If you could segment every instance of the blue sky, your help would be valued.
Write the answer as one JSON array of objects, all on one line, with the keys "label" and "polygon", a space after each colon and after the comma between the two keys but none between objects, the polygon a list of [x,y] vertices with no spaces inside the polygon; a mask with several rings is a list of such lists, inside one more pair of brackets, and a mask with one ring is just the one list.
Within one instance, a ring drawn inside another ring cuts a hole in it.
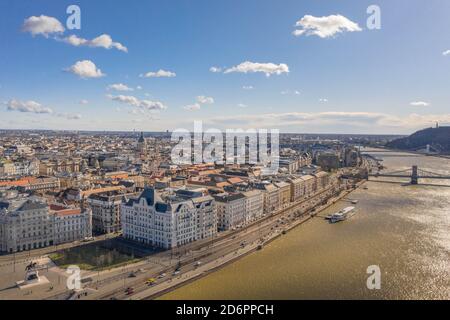
[{"label": "blue sky", "polygon": [[[205,128],[278,128],[281,132],[344,133],[408,133],[439,121],[443,124],[450,123],[450,54],[444,54],[450,47],[450,1],[377,1],[297,1],[239,0],[109,1],[44,1],[2,0],[0,4],[0,104],[1,129],[139,130],[152,131],[181,128],[192,129],[194,120],[203,120]],[[310,35],[293,36],[293,31],[304,29],[306,24],[295,25],[298,20],[313,22],[320,17],[328,19],[333,15],[341,15],[346,25],[357,26],[357,30],[350,31],[351,27],[326,37],[317,36],[319,29],[309,29]],[[81,8],[81,30],[68,30],[66,26],[66,8],[73,3]],[[368,30],[366,8],[373,3],[381,8],[381,30]],[[102,73],[100,77],[81,76],[76,63],[89,60]],[[283,71],[268,76],[263,72],[230,72],[243,69],[245,61],[252,63],[248,68],[254,71],[266,68]],[[128,51],[93,40],[104,33]],[[65,31],[61,32],[38,33],[57,19]],[[160,70],[173,73],[172,77],[142,77],[147,73]],[[107,87],[121,83],[133,91],[118,91]],[[69,35],[85,42],[82,46],[67,43]],[[33,17],[45,16],[38,26],[29,23]],[[210,72],[211,67],[221,68],[221,72]]]}]

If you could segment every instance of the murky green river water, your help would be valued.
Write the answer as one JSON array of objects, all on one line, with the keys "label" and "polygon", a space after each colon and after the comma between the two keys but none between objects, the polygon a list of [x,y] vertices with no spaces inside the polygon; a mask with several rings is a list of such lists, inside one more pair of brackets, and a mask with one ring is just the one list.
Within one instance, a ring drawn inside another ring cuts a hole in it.
[{"label": "murky green river water", "polygon": [[[201,279],[165,295],[162,299],[335,299],[450,299],[450,180],[429,180],[422,183],[444,184],[448,186],[403,186],[398,180],[394,183],[368,181],[368,190],[360,189],[352,193],[349,198],[358,199],[357,214],[346,221],[336,224],[329,224],[321,218],[314,218],[273,242],[263,249]],[[383,158],[386,171],[393,171],[417,164],[419,168],[442,173],[450,173],[450,159],[420,156],[408,157],[385,157],[377,152],[377,157]],[[365,284],[369,275],[366,271],[369,265],[378,265],[381,271],[381,290],[369,290]],[[341,201],[322,214],[328,214],[350,205],[345,201]]]}]

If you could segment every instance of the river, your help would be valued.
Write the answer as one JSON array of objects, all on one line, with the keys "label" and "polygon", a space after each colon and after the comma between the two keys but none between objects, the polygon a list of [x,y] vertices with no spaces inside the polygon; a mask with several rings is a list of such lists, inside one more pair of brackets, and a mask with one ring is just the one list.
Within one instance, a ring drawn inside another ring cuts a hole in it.
[{"label": "river", "polygon": [[[418,186],[405,185],[395,178],[372,178],[392,182],[370,181],[365,184],[369,189],[360,188],[347,197],[358,200],[356,215],[343,222],[331,225],[319,217],[311,219],[258,251],[200,279],[164,295],[159,299],[450,299],[450,180],[422,180]],[[450,160],[436,157],[417,156],[401,153],[396,156],[392,153],[373,153],[379,158],[383,158],[386,172],[410,168],[414,163],[424,170],[450,174]],[[366,285],[368,276],[367,268],[372,265],[379,266],[381,273],[381,288],[369,290]],[[348,201],[342,200],[320,214],[329,214],[350,205]],[[428,184],[443,184],[447,186],[434,186]]]}]

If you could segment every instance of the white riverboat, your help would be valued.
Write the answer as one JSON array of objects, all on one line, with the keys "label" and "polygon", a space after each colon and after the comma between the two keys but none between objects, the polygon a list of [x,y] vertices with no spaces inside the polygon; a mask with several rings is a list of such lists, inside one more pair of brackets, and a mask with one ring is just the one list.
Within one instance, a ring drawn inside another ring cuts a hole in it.
[{"label": "white riverboat", "polygon": [[340,222],[345,220],[351,216],[355,213],[355,207],[346,207],[338,212],[328,216],[325,218],[327,219],[332,223]]}]

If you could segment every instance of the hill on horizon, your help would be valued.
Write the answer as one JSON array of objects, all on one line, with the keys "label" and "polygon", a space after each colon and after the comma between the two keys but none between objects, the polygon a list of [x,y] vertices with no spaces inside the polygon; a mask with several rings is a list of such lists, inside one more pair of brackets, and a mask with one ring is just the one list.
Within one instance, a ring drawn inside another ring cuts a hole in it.
[{"label": "hill on horizon", "polygon": [[407,137],[396,139],[387,143],[386,146],[390,148],[412,151],[426,148],[427,145],[430,145],[433,149],[446,154],[450,154],[450,126],[442,126],[444,127],[429,128],[418,131]]}]

